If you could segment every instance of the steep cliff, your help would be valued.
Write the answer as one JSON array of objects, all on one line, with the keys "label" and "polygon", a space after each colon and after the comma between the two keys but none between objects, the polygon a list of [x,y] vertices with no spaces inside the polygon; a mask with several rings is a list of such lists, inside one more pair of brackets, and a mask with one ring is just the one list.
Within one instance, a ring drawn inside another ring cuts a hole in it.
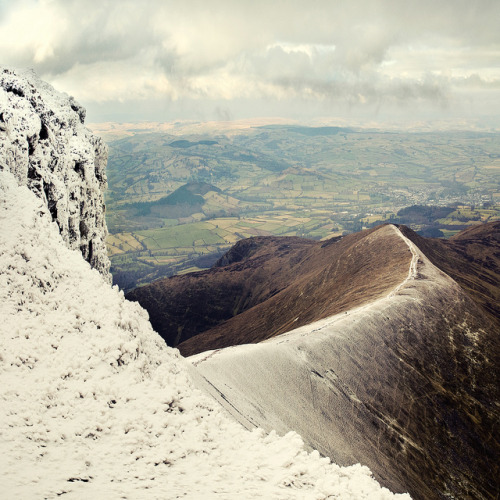
[{"label": "steep cliff", "polygon": [[86,260],[110,281],[109,262],[104,241],[107,233],[104,215],[103,193],[107,183],[106,178],[107,146],[84,126],[85,111],[73,98],[58,92],[41,80],[32,72],[26,72],[0,67],[0,170],[10,171],[15,177],[19,185],[25,185],[41,199],[48,208],[67,246],[72,249],[79,249]]}]

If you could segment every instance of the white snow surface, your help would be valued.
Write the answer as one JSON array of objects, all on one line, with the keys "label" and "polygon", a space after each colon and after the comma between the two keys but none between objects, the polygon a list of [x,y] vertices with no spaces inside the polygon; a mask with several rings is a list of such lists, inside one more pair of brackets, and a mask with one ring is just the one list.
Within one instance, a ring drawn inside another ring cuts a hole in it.
[{"label": "white snow surface", "polygon": [[406,495],[395,495],[378,484],[365,466],[339,467],[315,452],[306,452],[300,437],[292,431],[283,437],[260,430],[248,431],[226,414],[219,405],[196,389],[188,373],[188,364],[174,349],[168,348],[150,326],[146,313],[138,304],[126,301],[122,293],[87,263],[79,252],[67,248],[45,204],[25,186],[19,186],[13,174],[0,171],[0,309],[1,313],[0,384],[0,498],[118,498],[325,499],[371,499],[410,498]]}]

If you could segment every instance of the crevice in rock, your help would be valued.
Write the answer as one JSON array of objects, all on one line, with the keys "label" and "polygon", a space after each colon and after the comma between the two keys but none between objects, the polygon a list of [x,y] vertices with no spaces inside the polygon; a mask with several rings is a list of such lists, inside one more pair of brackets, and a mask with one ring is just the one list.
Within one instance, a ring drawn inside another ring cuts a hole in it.
[{"label": "crevice in rock", "polygon": [[85,172],[84,163],[80,162],[75,162],[74,169],[80,176],[83,181],[85,178]]},{"label": "crevice in rock", "polygon": [[29,156],[33,155],[34,152],[36,148],[36,136],[32,136],[27,138],[28,142],[28,152]]},{"label": "crevice in rock", "polygon": [[40,174],[39,173],[36,168],[32,165],[29,165],[28,168],[27,176],[29,180],[39,181],[41,178]]},{"label": "crevice in rock", "polygon": [[57,208],[57,201],[53,199],[51,192],[52,190],[53,192],[53,185],[51,184],[44,184],[43,188],[47,201],[47,205],[53,221],[57,221],[57,217],[58,213]]},{"label": "crevice in rock", "polygon": [[87,237],[89,232],[88,227],[84,220],[80,220],[79,227],[80,235],[81,239],[86,239]]},{"label": "crevice in rock", "polygon": [[43,122],[39,133],[39,140],[45,140],[49,138],[48,130],[45,124]]},{"label": "crevice in rock", "polygon": [[89,241],[88,250],[88,262],[91,263],[92,263],[93,251],[93,241],[91,240]]},{"label": "crevice in rock", "polygon": [[77,241],[78,237],[78,233],[77,233],[75,225],[75,222],[71,217],[68,221],[68,232],[70,245]]}]

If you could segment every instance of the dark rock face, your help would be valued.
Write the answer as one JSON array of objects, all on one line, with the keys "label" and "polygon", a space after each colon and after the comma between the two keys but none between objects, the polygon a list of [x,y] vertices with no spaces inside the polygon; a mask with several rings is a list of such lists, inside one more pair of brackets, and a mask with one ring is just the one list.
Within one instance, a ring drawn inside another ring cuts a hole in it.
[{"label": "dark rock face", "polygon": [[64,240],[71,249],[80,250],[84,258],[110,281],[109,264],[105,244],[107,232],[104,215],[103,193],[107,184],[105,171],[107,160],[107,147],[101,140],[84,127],[85,111],[73,98],[55,91],[52,87],[38,79],[33,73],[0,68],[0,169],[12,172],[20,185],[25,185],[44,201],[57,225]]}]

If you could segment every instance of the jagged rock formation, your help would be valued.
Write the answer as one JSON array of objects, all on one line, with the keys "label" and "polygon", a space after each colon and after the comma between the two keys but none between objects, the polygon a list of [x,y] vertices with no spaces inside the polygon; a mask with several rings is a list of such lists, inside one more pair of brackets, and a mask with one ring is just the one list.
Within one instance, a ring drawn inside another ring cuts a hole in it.
[{"label": "jagged rock formation", "polygon": [[[500,419],[500,328],[496,317],[490,314],[452,279],[434,265],[417,246],[393,226],[384,226],[369,234],[373,250],[365,257],[384,265],[378,256],[406,251],[406,276],[384,296],[258,344],[237,346],[206,352],[190,358],[200,376],[198,384],[219,400],[236,418],[249,427],[256,425],[284,432],[298,429],[307,444],[344,465],[360,461],[367,463],[381,483],[396,491],[407,490],[415,499],[486,499],[499,497],[500,484],[498,423]],[[465,241],[467,234],[453,243],[437,244],[432,257],[445,266],[446,248]],[[498,236],[494,237],[495,225],[481,228],[485,235],[493,231],[490,242],[497,242],[490,254],[498,253]],[[462,277],[467,276],[468,266],[463,262],[454,272]],[[426,242],[405,227],[403,232],[421,243]],[[488,269],[488,276],[498,287],[498,278]],[[480,228],[473,232],[478,248]],[[455,266],[459,261],[459,253],[453,253]],[[485,251],[479,253],[488,262]],[[401,262],[395,271],[403,270]]]},{"label": "jagged rock formation", "polygon": [[21,185],[25,185],[45,202],[68,248],[80,250],[86,260],[110,280],[109,263],[104,242],[107,232],[104,216],[103,192],[107,184],[105,171],[107,159],[107,148],[101,139],[93,135],[84,125],[85,111],[73,98],[55,91],[51,86],[39,80],[33,72],[26,72],[0,67],[0,170],[10,171]]}]

